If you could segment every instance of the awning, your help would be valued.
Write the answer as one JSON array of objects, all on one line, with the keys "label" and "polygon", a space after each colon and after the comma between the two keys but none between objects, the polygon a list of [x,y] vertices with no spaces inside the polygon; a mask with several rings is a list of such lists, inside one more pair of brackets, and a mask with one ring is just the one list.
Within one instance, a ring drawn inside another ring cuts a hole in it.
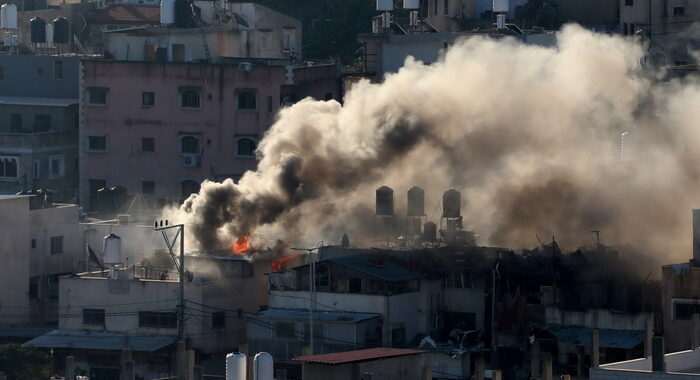
[{"label": "awning", "polygon": [[173,336],[148,336],[121,334],[117,333],[80,331],[55,330],[35,338],[23,344],[22,346],[31,346],[47,348],[65,348],[99,350],[118,350],[129,349],[135,351],[150,352],[155,351],[173,344],[177,339]]},{"label": "awning", "polygon": [[[645,331],[633,330],[599,329],[600,347],[612,348],[631,349],[639,345],[644,341],[645,335]],[[560,341],[577,346],[591,346],[591,335],[592,329],[584,327],[555,325],[533,324],[538,328],[546,331],[552,334]]]},{"label": "awning", "polygon": [[35,106],[60,107],[65,107],[79,103],[78,99],[60,98],[27,97],[7,96],[0,96],[0,105],[12,105]]}]

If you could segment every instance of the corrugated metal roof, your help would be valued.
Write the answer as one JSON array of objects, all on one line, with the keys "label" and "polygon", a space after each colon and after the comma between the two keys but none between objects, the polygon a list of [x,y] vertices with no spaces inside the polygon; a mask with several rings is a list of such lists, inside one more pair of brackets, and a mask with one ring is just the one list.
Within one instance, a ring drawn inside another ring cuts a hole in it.
[{"label": "corrugated metal roof", "polygon": [[400,356],[420,354],[424,353],[424,351],[407,349],[387,348],[373,348],[361,350],[350,351],[328,354],[295,357],[294,360],[314,363],[329,364],[333,365],[338,364],[379,359]]},{"label": "corrugated metal roof", "polygon": [[100,350],[117,350],[130,349],[134,351],[153,352],[174,343],[176,339],[174,336],[145,336],[103,332],[53,330],[53,331],[35,338],[23,344],[22,346],[30,346],[50,348],[66,348]]},{"label": "corrugated metal roof", "polygon": [[160,6],[125,4],[114,4],[102,9],[96,10],[89,18],[89,22],[95,24],[133,24],[142,25],[147,24],[152,25],[156,25],[160,23]]},{"label": "corrugated metal roof", "polygon": [[413,270],[405,266],[393,261],[388,258],[381,258],[377,255],[365,254],[357,254],[348,256],[329,259],[327,261],[361,272],[373,277],[388,281],[402,281],[414,279],[430,278],[431,274]]},{"label": "corrugated metal roof", "polygon": [[[645,335],[645,331],[631,330],[599,329],[600,347],[613,348],[631,349],[639,345],[644,341]],[[591,346],[591,333],[592,329],[586,327],[553,325],[535,324],[535,326],[552,334],[559,340],[577,346]]]},{"label": "corrugated metal roof", "polygon": [[[352,322],[357,322],[374,318],[379,317],[379,314],[362,313],[342,312],[316,311],[313,314],[314,320],[329,321]],[[281,309],[269,309],[260,312],[253,316],[253,318],[262,317],[272,319],[296,319],[309,320],[309,310]]]}]

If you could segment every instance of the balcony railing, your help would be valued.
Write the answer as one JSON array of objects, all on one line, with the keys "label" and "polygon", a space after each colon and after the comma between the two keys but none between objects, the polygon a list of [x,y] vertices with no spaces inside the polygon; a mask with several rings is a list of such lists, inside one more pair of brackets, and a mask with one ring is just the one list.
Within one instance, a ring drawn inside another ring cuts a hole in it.
[{"label": "balcony railing", "polygon": [[31,133],[0,133],[0,147],[4,147],[16,149],[35,149],[56,146],[63,146],[78,145],[78,130],[72,131],[62,131]]}]

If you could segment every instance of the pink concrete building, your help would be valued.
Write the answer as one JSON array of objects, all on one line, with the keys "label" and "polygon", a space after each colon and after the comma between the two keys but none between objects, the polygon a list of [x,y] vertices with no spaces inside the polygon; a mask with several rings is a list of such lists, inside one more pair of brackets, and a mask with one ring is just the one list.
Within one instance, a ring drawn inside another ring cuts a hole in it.
[{"label": "pink concrete building", "polygon": [[[203,179],[220,180],[231,178],[236,180],[246,171],[256,168],[255,150],[259,140],[271,125],[284,97],[281,91],[294,92],[295,70],[284,66],[252,62],[224,64],[192,63],[167,63],[87,60],[82,62],[80,105],[80,204],[88,209],[95,209],[98,190],[104,187],[123,186],[129,196],[139,194],[156,199],[179,200],[198,190]],[[319,91],[309,90],[309,68],[305,70],[299,90],[304,95],[322,92],[324,98],[341,98],[335,66],[319,66],[316,81]]]}]

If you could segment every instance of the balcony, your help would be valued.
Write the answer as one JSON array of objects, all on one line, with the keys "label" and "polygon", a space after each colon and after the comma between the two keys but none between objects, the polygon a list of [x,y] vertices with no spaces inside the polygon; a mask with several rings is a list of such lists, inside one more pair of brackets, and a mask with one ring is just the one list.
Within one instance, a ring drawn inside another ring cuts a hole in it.
[{"label": "balcony", "polygon": [[78,142],[78,130],[72,131],[60,131],[33,133],[0,133],[0,149],[8,149],[30,151],[43,148],[52,147],[59,147],[74,146],[77,150]]}]

